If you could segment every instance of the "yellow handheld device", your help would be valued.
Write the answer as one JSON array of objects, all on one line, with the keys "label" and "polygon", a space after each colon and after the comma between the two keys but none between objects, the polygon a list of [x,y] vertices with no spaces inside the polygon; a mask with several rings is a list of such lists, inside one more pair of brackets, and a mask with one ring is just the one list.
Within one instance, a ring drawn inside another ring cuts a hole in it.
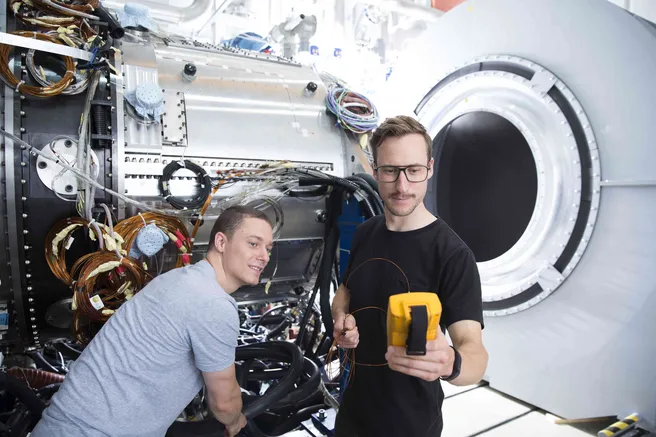
[{"label": "yellow handheld device", "polygon": [[442,310],[442,306],[437,294],[428,292],[412,292],[389,296],[387,319],[387,332],[388,346],[407,347],[407,355],[426,355],[426,341],[436,339]]}]

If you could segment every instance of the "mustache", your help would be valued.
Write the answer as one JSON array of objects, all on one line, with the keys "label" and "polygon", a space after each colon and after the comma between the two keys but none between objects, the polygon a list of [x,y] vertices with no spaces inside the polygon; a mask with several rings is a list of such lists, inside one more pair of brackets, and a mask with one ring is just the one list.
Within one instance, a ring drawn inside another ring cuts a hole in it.
[{"label": "mustache", "polygon": [[397,192],[390,195],[389,197],[397,199],[408,199],[413,198],[416,196],[412,194],[402,194]]}]

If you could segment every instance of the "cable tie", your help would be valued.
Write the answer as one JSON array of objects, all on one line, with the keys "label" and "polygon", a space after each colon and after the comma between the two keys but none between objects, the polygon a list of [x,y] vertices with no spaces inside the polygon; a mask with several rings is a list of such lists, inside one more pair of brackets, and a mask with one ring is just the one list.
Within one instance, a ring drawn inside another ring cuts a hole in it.
[{"label": "cable tie", "polygon": [[144,217],[143,217],[141,212],[138,213],[138,214],[142,220],[144,224],[144,226],[147,226],[147,223]]},{"label": "cable tie", "polygon": [[25,84],[25,82],[26,81],[22,80],[17,84],[15,91],[18,92],[19,92],[19,89],[21,85]]}]

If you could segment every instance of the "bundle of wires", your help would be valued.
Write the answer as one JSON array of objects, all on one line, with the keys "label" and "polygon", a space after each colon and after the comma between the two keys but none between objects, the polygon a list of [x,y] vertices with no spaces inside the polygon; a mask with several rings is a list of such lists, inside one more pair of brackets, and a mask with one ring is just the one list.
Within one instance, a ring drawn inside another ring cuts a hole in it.
[{"label": "bundle of wires", "polygon": [[[38,67],[35,61],[36,50],[32,49],[28,51],[26,59],[26,65],[31,74],[38,83],[43,86],[50,86],[55,84],[48,80],[45,73],[40,65]],[[62,92],[62,94],[69,95],[74,95],[83,92],[87,87],[89,83],[89,73],[83,70],[79,70],[75,72],[75,79],[73,83]],[[72,34],[68,35],[64,32],[60,33],[56,31],[50,31],[45,35],[60,39],[63,43],[72,47],[79,48],[84,46],[84,42],[77,36]]]},{"label": "bundle of wires", "polygon": [[114,227],[114,231],[118,233],[124,241],[126,253],[129,253],[140,231],[149,224],[154,224],[165,233],[176,246],[179,252],[176,262],[176,268],[191,264],[191,253],[193,244],[185,226],[180,220],[174,217],[161,214],[145,212],[123,220]]},{"label": "bundle of wires", "polygon": [[[72,58],[67,56],[62,56],[65,62],[66,72],[62,79],[56,83],[51,85],[40,87],[25,84],[25,81],[16,78],[10,69],[9,64],[9,57],[12,46],[5,44],[0,44],[0,76],[7,85],[15,90],[34,97],[46,98],[55,96],[60,94],[72,83],[75,78],[75,65]],[[28,31],[15,31],[10,34],[51,42],[57,44],[61,44],[59,40],[51,36],[36,32]]]},{"label": "bundle of wires", "polygon": [[90,24],[98,20],[97,16],[91,14],[100,6],[99,0],[84,1],[77,4],[59,2],[55,0],[33,0],[28,2],[21,0],[11,0],[10,5],[15,17],[26,25],[30,25],[43,30],[52,30],[65,29],[77,31],[82,38],[86,40],[97,33]]},{"label": "bundle of wires", "polygon": [[100,250],[103,248],[103,228],[96,222],[91,223],[80,217],[71,217],[59,221],[51,228],[46,237],[45,242],[45,254],[47,262],[54,275],[66,285],[71,285],[72,279],[68,271],[66,264],[66,253],[70,248],[74,240],[72,234],[82,227],[88,227],[90,237],[98,242]]},{"label": "bundle of wires", "polygon": [[369,132],[375,129],[378,123],[378,112],[374,104],[366,97],[360,94],[345,88],[338,86],[334,86],[328,92],[325,100],[327,109],[336,116],[338,123],[344,128],[357,134],[361,134]]},{"label": "bundle of wires", "polygon": [[[199,165],[189,160],[174,160],[167,165],[163,170],[163,174],[159,181],[159,187],[161,194],[168,203],[175,208],[180,210],[199,209],[203,207],[211,193],[212,185],[211,179],[205,170]],[[197,193],[191,199],[187,201],[179,199],[171,194],[170,187],[170,182],[173,178],[174,173],[184,168],[191,171],[196,174],[196,179],[200,187]]]},{"label": "bundle of wires", "polygon": [[72,286],[74,290],[72,309],[91,321],[106,322],[119,306],[128,300],[149,281],[150,277],[134,260],[128,257],[120,257],[113,252],[105,251],[99,251],[82,256],[73,266],[71,274],[74,280]]}]

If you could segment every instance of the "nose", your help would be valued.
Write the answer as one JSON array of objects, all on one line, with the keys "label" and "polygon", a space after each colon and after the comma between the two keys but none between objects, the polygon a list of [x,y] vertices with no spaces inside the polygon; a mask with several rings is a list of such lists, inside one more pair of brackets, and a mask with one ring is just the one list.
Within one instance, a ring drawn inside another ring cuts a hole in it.
[{"label": "nose", "polygon": [[404,193],[408,191],[409,186],[410,182],[407,179],[405,172],[400,172],[400,173],[396,182],[396,191],[402,193]]},{"label": "nose", "polygon": [[261,259],[266,263],[268,263],[270,258],[269,253],[269,251],[265,246],[263,250],[260,254],[260,259]]}]

